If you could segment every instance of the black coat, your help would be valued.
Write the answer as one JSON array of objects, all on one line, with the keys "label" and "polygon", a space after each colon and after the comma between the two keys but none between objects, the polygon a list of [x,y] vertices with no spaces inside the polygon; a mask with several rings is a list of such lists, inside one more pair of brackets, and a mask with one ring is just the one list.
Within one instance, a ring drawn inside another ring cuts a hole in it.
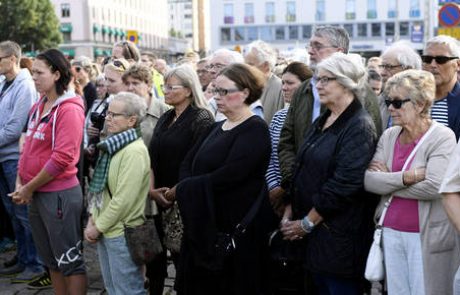
[{"label": "black coat", "polygon": [[306,267],[312,272],[346,278],[362,277],[365,263],[372,238],[374,224],[372,218],[378,198],[364,191],[363,184],[365,171],[374,153],[376,144],[376,133],[374,125],[370,117],[356,98],[331,126],[324,130],[321,130],[330,114],[329,110],[322,114],[313,124],[306,134],[304,143],[298,153],[292,191],[292,199],[294,214],[294,219],[301,219],[314,207],[325,220],[317,225],[312,232],[306,236]]}]

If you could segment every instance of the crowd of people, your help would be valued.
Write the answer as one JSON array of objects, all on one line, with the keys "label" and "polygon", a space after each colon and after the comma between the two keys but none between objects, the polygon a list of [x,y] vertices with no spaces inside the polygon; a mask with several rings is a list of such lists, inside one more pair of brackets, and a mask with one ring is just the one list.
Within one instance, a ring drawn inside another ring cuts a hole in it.
[{"label": "crowd of people", "polygon": [[[163,294],[169,258],[176,268],[174,288],[179,295],[218,294],[227,295],[256,294],[361,295],[371,293],[371,284],[363,277],[376,223],[382,215],[385,278],[381,289],[391,295],[460,295],[460,144],[460,46],[454,38],[442,35],[429,39],[421,55],[404,42],[397,42],[366,62],[361,56],[349,53],[349,35],[343,27],[316,27],[307,47],[309,63],[282,59],[271,45],[257,39],[240,53],[223,48],[202,59],[194,52],[186,54],[176,65],[168,65],[152,53],[139,51],[135,44],[124,40],[113,45],[112,54],[99,64],[84,55],[69,61],[58,49],[48,49],[29,61],[21,56],[21,47],[13,41],[0,41],[0,250],[9,249],[15,240],[16,256],[0,265],[0,277],[11,277],[11,283],[27,283],[30,289],[53,288],[57,295],[87,293],[88,278],[83,255],[85,243],[95,244],[107,294]],[[151,219],[163,251],[144,264],[137,262],[125,230],[144,224]],[[287,251],[280,267],[275,267],[277,247]],[[280,243],[271,244],[274,235],[281,235]],[[291,260],[302,267],[291,268]]]}]

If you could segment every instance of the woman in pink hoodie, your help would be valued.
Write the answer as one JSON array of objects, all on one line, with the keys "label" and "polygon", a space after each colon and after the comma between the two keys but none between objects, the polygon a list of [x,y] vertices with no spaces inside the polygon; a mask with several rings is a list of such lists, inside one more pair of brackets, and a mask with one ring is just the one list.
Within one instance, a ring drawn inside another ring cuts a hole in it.
[{"label": "woman in pink hoodie", "polygon": [[19,163],[19,170],[15,192],[10,195],[17,204],[31,204],[29,214],[33,237],[40,256],[45,264],[49,269],[53,287],[56,294],[86,294],[86,272],[82,255],[82,240],[81,215],[83,208],[83,198],[77,175],[77,165],[80,155],[80,148],[83,134],[84,114],[83,100],[78,96],[68,86],[71,79],[70,64],[60,51],[52,48],[38,55],[33,64],[32,72],[36,88],[43,96],[30,110],[25,143]]}]

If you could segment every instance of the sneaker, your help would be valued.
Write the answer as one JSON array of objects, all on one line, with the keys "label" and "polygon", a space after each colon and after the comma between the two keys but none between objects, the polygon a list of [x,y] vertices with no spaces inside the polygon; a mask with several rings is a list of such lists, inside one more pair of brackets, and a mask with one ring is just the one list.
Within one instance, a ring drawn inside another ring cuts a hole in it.
[{"label": "sneaker", "polygon": [[8,268],[13,266],[17,264],[18,262],[18,258],[16,254],[13,258],[4,262],[3,261],[3,266],[4,268]]},{"label": "sneaker", "polygon": [[26,268],[23,272],[19,273],[16,277],[12,278],[11,281],[12,284],[25,283],[29,283],[35,280],[43,275],[43,271],[37,272],[32,271]]},{"label": "sneaker", "polygon": [[30,289],[35,290],[50,289],[52,286],[50,277],[48,273],[46,272],[39,277],[27,284],[27,288]]},{"label": "sneaker", "polygon": [[0,269],[0,276],[7,277],[12,277],[17,275],[25,270],[25,269],[26,268],[18,263],[10,267]]}]

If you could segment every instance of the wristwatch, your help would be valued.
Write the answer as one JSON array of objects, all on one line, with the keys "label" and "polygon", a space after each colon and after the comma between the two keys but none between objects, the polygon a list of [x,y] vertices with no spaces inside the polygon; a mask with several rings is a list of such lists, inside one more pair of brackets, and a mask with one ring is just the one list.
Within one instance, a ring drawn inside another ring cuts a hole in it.
[{"label": "wristwatch", "polygon": [[315,225],[309,218],[307,214],[301,221],[301,226],[303,230],[307,233],[311,233],[313,229],[315,226]]}]

